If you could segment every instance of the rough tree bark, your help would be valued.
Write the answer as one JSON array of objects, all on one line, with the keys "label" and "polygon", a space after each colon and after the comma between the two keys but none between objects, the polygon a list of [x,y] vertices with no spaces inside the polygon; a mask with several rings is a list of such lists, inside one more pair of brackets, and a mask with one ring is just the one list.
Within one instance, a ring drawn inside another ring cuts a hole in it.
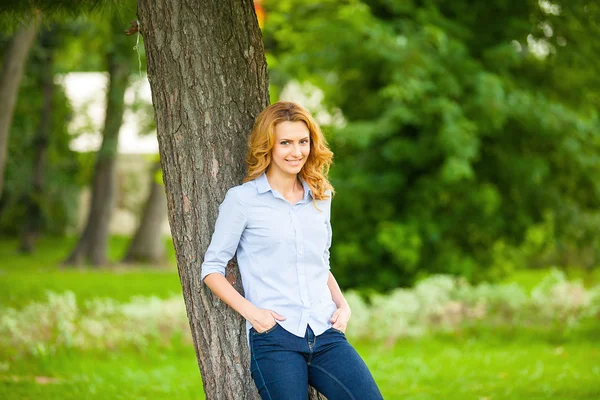
[{"label": "rough tree bark", "polygon": [[[267,70],[261,34],[251,0],[213,0],[200,2],[189,0],[138,0],[138,15],[146,49],[148,75],[152,91],[163,175],[167,195],[168,213],[186,307],[207,399],[259,399],[249,372],[249,356],[243,319],[216,297],[200,280],[201,263],[210,240],[220,203],[229,188],[240,183],[244,175],[247,138],[256,116],[269,103]],[[230,263],[226,272],[227,278],[238,291],[242,292],[240,275],[234,263]]]},{"label": "rough tree bark", "polygon": [[21,27],[10,40],[5,54],[3,67],[0,76],[0,198],[2,197],[4,178],[4,172],[6,161],[9,131],[12,121],[17,94],[23,74],[26,61],[36,33],[36,25],[40,22],[36,17],[29,25]]},{"label": "rough tree bark", "polygon": [[156,181],[156,174],[160,169],[160,162],[157,162],[152,165],[150,172],[150,190],[137,230],[122,262],[124,263],[147,262],[158,265],[165,261],[165,245],[162,234],[162,227],[166,212],[166,199],[164,186]]},{"label": "rough tree bark", "polygon": [[93,179],[91,195],[91,204],[85,228],[75,247],[64,264],[69,265],[82,265],[85,261],[94,266],[101,266],[107,263],[107,247],[109,232],[109,224],[116,198],[116,164],[118,136],[122,124],[125,105],[124,100],[124,95],[128,86],[132,60],[134,56],[131,50],[130,41],[122,32],[121,26],[123,23],[113,17],[113,25],[115,32],[115,37],[111,48],[107,54],[107,58],[109,77],[109,84],[107,92],[107,103],[102,143],[97,155]]},{"label": "rough tree bark", "polygon": [[43,222],[42,201],[44,182],[44,174],[47,164],[47,155],[50,137],[54,88],[53,54],[55,45],[55,32],[50,28],[44,30],[41,35],[39,56],[35,58],[40,67],[40,81],[43,94],[43,101],[41,115],[33,145],[35,149],[35,154],[33,167],[34,171],[31,191],[27,194],[24,200],[26,211],[20,243],[20,252],[29,253],[33,252],[37,238],[39,237]]}]

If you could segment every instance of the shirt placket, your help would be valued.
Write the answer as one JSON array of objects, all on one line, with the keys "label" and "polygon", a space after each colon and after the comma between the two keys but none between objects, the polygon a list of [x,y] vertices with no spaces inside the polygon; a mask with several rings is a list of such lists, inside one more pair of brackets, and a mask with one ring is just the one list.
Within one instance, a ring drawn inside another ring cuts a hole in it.
[{"label": "shirt placket", "polygon": [[299,202],[301,203],[294,205],[290,211],[290,217],[294,228],[296,249],[296,271],[299,285],[300,297],[303,306],[300,318],[298,332],[304,334],[305,327],[307,326],[310,315],[310,309],[311,305],[308,290],[308,283],[305,259],[304,238],[304,233],[297,212],[302,206],[303,201]]},{"label": "shirt placket", "polygon": [[288,203],[278,191],[272,190],[274,196],[287,204],[295,238],[296,250],[296,272],[299,284],[300,298],[302,305],[302,309],[297,331],[298,335],[303,336],[309,321],[311,304],[309,298],[305,258],[304,240],[303,233],[297,212],[306,204],[307,200],[306,190],[304,198],[294,205]]},{"label": "shirt placket", "polygon": [[300,290],[301,300],[303,305],[308,308],[310,307],[310,303],[308,293],[308,289],[306,269],[306,265],[304,261],[304,243],[303,234],[298,216],[292,210],[290,213],[295,233],[296,255],[296,267]]}]

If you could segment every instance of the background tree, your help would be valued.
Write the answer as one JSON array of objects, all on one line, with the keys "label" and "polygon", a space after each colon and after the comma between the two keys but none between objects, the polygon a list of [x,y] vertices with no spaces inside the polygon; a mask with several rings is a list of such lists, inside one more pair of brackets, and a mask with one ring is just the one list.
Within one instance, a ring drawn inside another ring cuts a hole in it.
[{"label": "background tree", "polygon": [[[33,250],[34,238],[42,234],[63,235],[76,223],[77,211],[76,206],[79,190],[79,175],[82,169],[80,158],[68,147],[72,137],[68,129],[72,114],[71,106],[61,84],[55,80],[57,53],[63,48],[62,40],[76,31],[71,24],[64,25],[55,22],[41,27],[41,34],[33,46],[20,87],[10,131],[5,172],[4,194],[0,203],[0,231],[3,236],[20,237],[23,250]],[[51,25],[52,32],[47,31]]]},{"label": "background tree", "polygon": [[4,55],[4,60],[0,74],[0,199],[2,198],[4,183],[4,174],[7,154],[8,140],[10,127],[12,122],[14,109],[18,91],[25,67],[25,63],[31,47],[34,41],[35,35],[39,21],[39,17],[34,17],[30,21],[19,27],[7,45],[7,49]]},{"label": "background tree", "polygon": [[52,119],[54,91],[54,55],[57,37],[56,27],[42,29],[40,36],[40,49],[35,56],[35,63],[39,69],[39,80],[43,99],[40,116],[33,143],[34,151],[34,157],[32,165],[33,172],[32,176],[31,189],[25,196],[23,201],[25,210],[23,229],[21,239],[20,250],[30,254],[34,248],[36,239],[41,235],[43,220],[43,197],[45,181],[45,172],[48,166],[48,154],[52,124]]},{"label": "background tree", "polygon": [[165,244],[162,232],[162,228],[166,211],[166,199],[164,187],[160,170],[160,160],[157,160],[151,165],[149,177],[150,183],[150,189],[141,215],[139,224],[122,261],[124,263],[137,263],[142,262],[158,265],[164,263],[166,252]]},{"label": "background tree", "polygon": [[[583,249],[597,244],[599,196],[599,124],[597,107],[582,106],[597,86],[597,45],[580,39],[596,30],[597,8],[588,1],[566,2],[511,1],[395,2],[377,0],[344,2],[287,0],[267,3],[266,42],[273,51],[275,83],[282,85],[292,76],[312,82],[324,90],[326,106],[340,109],[347,124],[342,128],[330,130],[330,139],[336,158],[332,179],[338,194],[332,217],[336,233],[331,260],[339,269],[340,286],[385,290],[412,283],[418,277],[437,272],[460,274],[474,280],[499,277],[516,263],[514,259],[533,230],[543,226],[541,241],[556,249],[556,240],[565,243],[565,248]],[[569,37],[565,46],[550,46],[546,34],[551,20],[563,38]],[[544,6],[566,11],[549,15]],[[571,62],[591,57],[589,64]]]},{"label": "background tree", "polygon": [[123,11],[111,15],[110,24],[113,39],[107,43],[106,54],[106,62],[109,78],[106,113],[101,146],[96,156],[92,187],[90,210],[84,230],[73,250],[65,262],[68,265],[78,265],[87,262],[95,266],[100,266],[107,263],[107,246],[110,220],[116,197],[116,160],[118,145],[118,136],[122,124],[125,107],[124,95],[129,83],[129,78],[133,71],[135,56],[131,49],[133,43],[131,39],[123,34],[126,18],[121,17]]},{"label": "background tree", "polygon": [[4,182],[4,176],[8,144],[8,136],[11,125],[15,102],[23,74],[24,65],[33,42],[42,14],[46,23],[58,22],[62,23],[68,18],[74,18],[83,13],[91,13],[98,9],[100,5],[105,5],[106,11],[111,9],[105,0],[79,0],[74,2],[67,0],[31,0],[26,2],[5,2],[0,5],[0,27],[5,31],[16,30],[7,45],[7,50],[4,56],[4,62],[0,76],[0,199],[2,198]]}]

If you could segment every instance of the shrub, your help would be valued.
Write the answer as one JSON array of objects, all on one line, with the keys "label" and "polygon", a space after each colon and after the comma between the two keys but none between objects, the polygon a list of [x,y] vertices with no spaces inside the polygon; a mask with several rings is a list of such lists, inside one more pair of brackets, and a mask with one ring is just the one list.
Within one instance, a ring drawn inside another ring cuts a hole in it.
[{"label": "shrub", "polygon": [[143,347],[152,342],[162,346],[168,346],[174,336],[182,336],[186,341],[192,343],[187,317],[182,299],[178,296],[163,300],[155,297],[134,297],[130,303],[119,303],[112,299],[98,298],[85,302],[84,306],[78,308],[74,293],[68,291],[61,294],[48,292],[46,302],[33,302],[20,311],[8,307],[2,310],[0,321],[0,347],[8,354],[20,354],[27,353],[37,355],[51,354],[61,348],[94,349],[111,349],[129,345]]},{"label": "shrub", "polygon": [[[352,316],[347,333],[349,337],[393,341],[403,337],[417,337],[429,334],[459,332],[466,327],[483,326],[519,328],[524,326],[545,329],[572,329],[583,323],[597,326],[600,319],[600,285],[586,290],[580,282],[567,281],[564,274],[554,270],[542,280],[529,295],[517,284],[481,284],[473,286],[463,279],[440,275],[432,276],[421,281],[413,289],[397,289],[386,295],[373,294],[366,301],[355,291],[347,291],[346,297],[352,309]],[[30,354],[44,356],[65,348],[88,349],[113,349],[125,346],[144,348],[149,345],[168,346],[176,339],[192,342],[184,304],[180,296],[163,299],[155,297],[135,297],[125,304],[106,298],[95,298],[78,307],[74,293],[68,291],[61,294],[48,292],[45,301],[31,303],[21,310],[10,308],[0,309],[0,353],[11,355]]]}]

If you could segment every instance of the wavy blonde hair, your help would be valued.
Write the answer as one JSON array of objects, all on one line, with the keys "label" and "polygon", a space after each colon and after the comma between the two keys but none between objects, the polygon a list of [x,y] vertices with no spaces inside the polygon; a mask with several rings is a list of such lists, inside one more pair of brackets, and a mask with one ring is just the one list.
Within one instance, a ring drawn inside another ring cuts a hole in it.
[{"label": "wavy blonde hair", "polygon": [[314,200],[322,200],[330,197],[326,192],[334,193],[333,187],[327,177],[333,157],[333,153],[329,148],[319,126],[307,110],[298,104],[291,102],[278,102],[269,106],[259,114],[256,120],[248,141],[248,150],[247,161],[248,171],[244,181],[245,182],[255,179],[268,169],[271,162],[271,155],[275,142],[275,128],[277,124],[286,121],[297,122],[301,121],[305,123],[310,133],[310,153],[304,165],[299,173],[300,177],[310,186]]}]

